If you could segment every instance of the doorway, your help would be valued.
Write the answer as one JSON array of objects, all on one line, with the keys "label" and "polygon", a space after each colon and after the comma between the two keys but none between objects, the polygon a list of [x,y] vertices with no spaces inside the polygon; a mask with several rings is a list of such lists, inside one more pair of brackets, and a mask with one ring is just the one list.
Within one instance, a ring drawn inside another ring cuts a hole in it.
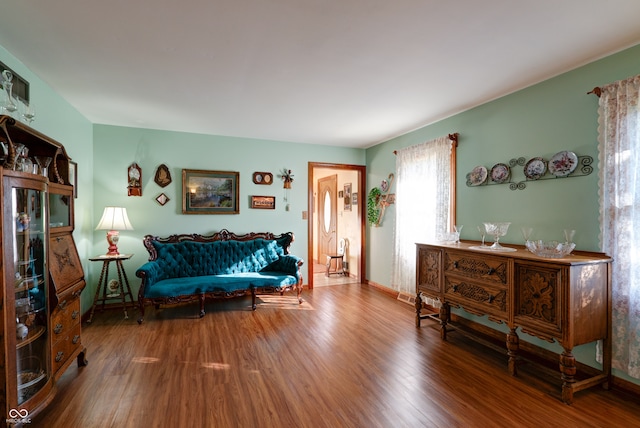
[{"label": "doorway", "polygon": [[318,179],[317,192],[318,209],[315,217],[317,220],[317,231],[315,236],[317,237],[317,251],[313,260],[317,263],[322,263],[322,256],[326,254],[336,254],[337,250],[337,185],[338,176],[334,174],[329,176]]},{"label": "doorway", "polygon": [[[308,253],[309,257],[308,272],[308,285],[311,290],[314,286],[314,273],[316,278],[322,278],[322,285],[331,285],[335,283],[363,282],[365,269],[366,171],[366,166],[357,165],[309,162],[308,167]],[[341,238],[348,243],[344,259],[347,275],[326,277],[326,254],[335,254]]]}]

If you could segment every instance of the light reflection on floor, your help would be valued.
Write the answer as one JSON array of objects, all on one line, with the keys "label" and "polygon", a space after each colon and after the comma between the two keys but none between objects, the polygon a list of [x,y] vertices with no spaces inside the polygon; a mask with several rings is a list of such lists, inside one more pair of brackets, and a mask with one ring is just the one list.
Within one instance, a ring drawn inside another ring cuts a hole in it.
[{"label": "light reflection on floor", "polygon": [[330,276],[326,276],[326,266],[319,264],[314,264],[314,287],[318,287],[338,285],[351,283],[356,282],[356,279],[348,276],[338,275],[334,274]]}]

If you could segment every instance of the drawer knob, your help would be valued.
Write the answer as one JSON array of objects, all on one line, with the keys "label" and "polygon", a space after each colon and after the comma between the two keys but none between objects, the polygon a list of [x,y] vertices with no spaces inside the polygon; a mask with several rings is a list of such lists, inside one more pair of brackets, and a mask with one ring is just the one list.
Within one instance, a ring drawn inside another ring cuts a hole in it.
[{"label": "drawer knob", "polygon": [[65,309],[67,305],[67,301],[65,300],[59,303],[59,307],[63,310]]},{"label": "drawer knob", "polygon": [[456,292],[458,291],[458,286],[456,285],[455,284],[452,288],[453,291]]},{"label": "drawer knob", "polygon": [[58,351],[55,358],[55,362],[59,362],[63,359],[64,355],[64,352],[60,351]]},{"label": "drawer knob", "polygon": [[494,299],[495,301],[495,296],[491,295],[490,294],[488,301],[489,299],[489,303],[493,303]]},{"label": "drawer knob", "polygon": [[74,320],[78,317],[79,313],[79,311],[78,310],[74,310],[72,313],[71,318]]},{"label": "drawer knob", "polygon": [[458,261],[454,261],[453,263],[453,267],[457,269],[459,267],[459,263]]},{"label": "drawer knob", "polygon": [[74,345],[78,343],[80,338],[80,335],[74,335],[73,340],[72,338],[72,342]]},{"label": "drawer knob", "polygon": [[56,324],[54,330],[54,331],[56,334],[60,334],[61,330],[62,332],[63,326],[62,324]]},{"label": "drawer knob", "polygon": [[494,268],[490,268],[488,271],[488,275],[491,275],[495,273],[495,269]]}]

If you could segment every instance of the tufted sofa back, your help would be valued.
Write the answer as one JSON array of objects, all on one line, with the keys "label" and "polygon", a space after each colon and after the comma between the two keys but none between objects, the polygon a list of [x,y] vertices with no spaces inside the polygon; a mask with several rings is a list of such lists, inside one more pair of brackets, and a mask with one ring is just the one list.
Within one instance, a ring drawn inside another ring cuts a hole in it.
[{"label": "tufted sofa back", "polygon": [[283,256],[289,255],[289,247],[294,238],[292,233],[286,233],[279,235],[274,235],[270,233],[251,233],[243,235],[237,235],[225,230],[207,236],[195,234],[174,235],[164,238],[147,235],[143,242],[150,254],[149,261],[158,260],[161,264],[161,272],[157,272],[161,278],[230,274],[268,270],[278,270]]},{"label": "tufted sofa back", "polygon": [[261,271],[271,264],[279,260],[280,256],[284,255],[284,250],[276,240],[255,239],[247,241],[234,241],[194,242],[190,241],[174,243],[167,243],[153,242],[159,260],[164,261],[164,273],[169,277],[184,277],[241,273]]}]

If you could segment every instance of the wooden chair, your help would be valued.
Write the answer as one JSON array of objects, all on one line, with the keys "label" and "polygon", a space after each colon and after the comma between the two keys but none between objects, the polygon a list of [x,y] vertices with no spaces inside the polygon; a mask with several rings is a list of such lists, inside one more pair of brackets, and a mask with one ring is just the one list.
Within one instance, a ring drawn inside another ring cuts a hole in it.
[{"label": "wooden chair", "polygon": [[[344,259],[347,246],[347,242],[344,238],[339,240],[338,245],[337,254],[327,254],[326,272],[326,276],[328,277],[333,274],[338,275],[348,275],[348,273],[345,269],[345,263]],[[333,264],[333,260],[335,260],[335,266],[332,270]]]}]

